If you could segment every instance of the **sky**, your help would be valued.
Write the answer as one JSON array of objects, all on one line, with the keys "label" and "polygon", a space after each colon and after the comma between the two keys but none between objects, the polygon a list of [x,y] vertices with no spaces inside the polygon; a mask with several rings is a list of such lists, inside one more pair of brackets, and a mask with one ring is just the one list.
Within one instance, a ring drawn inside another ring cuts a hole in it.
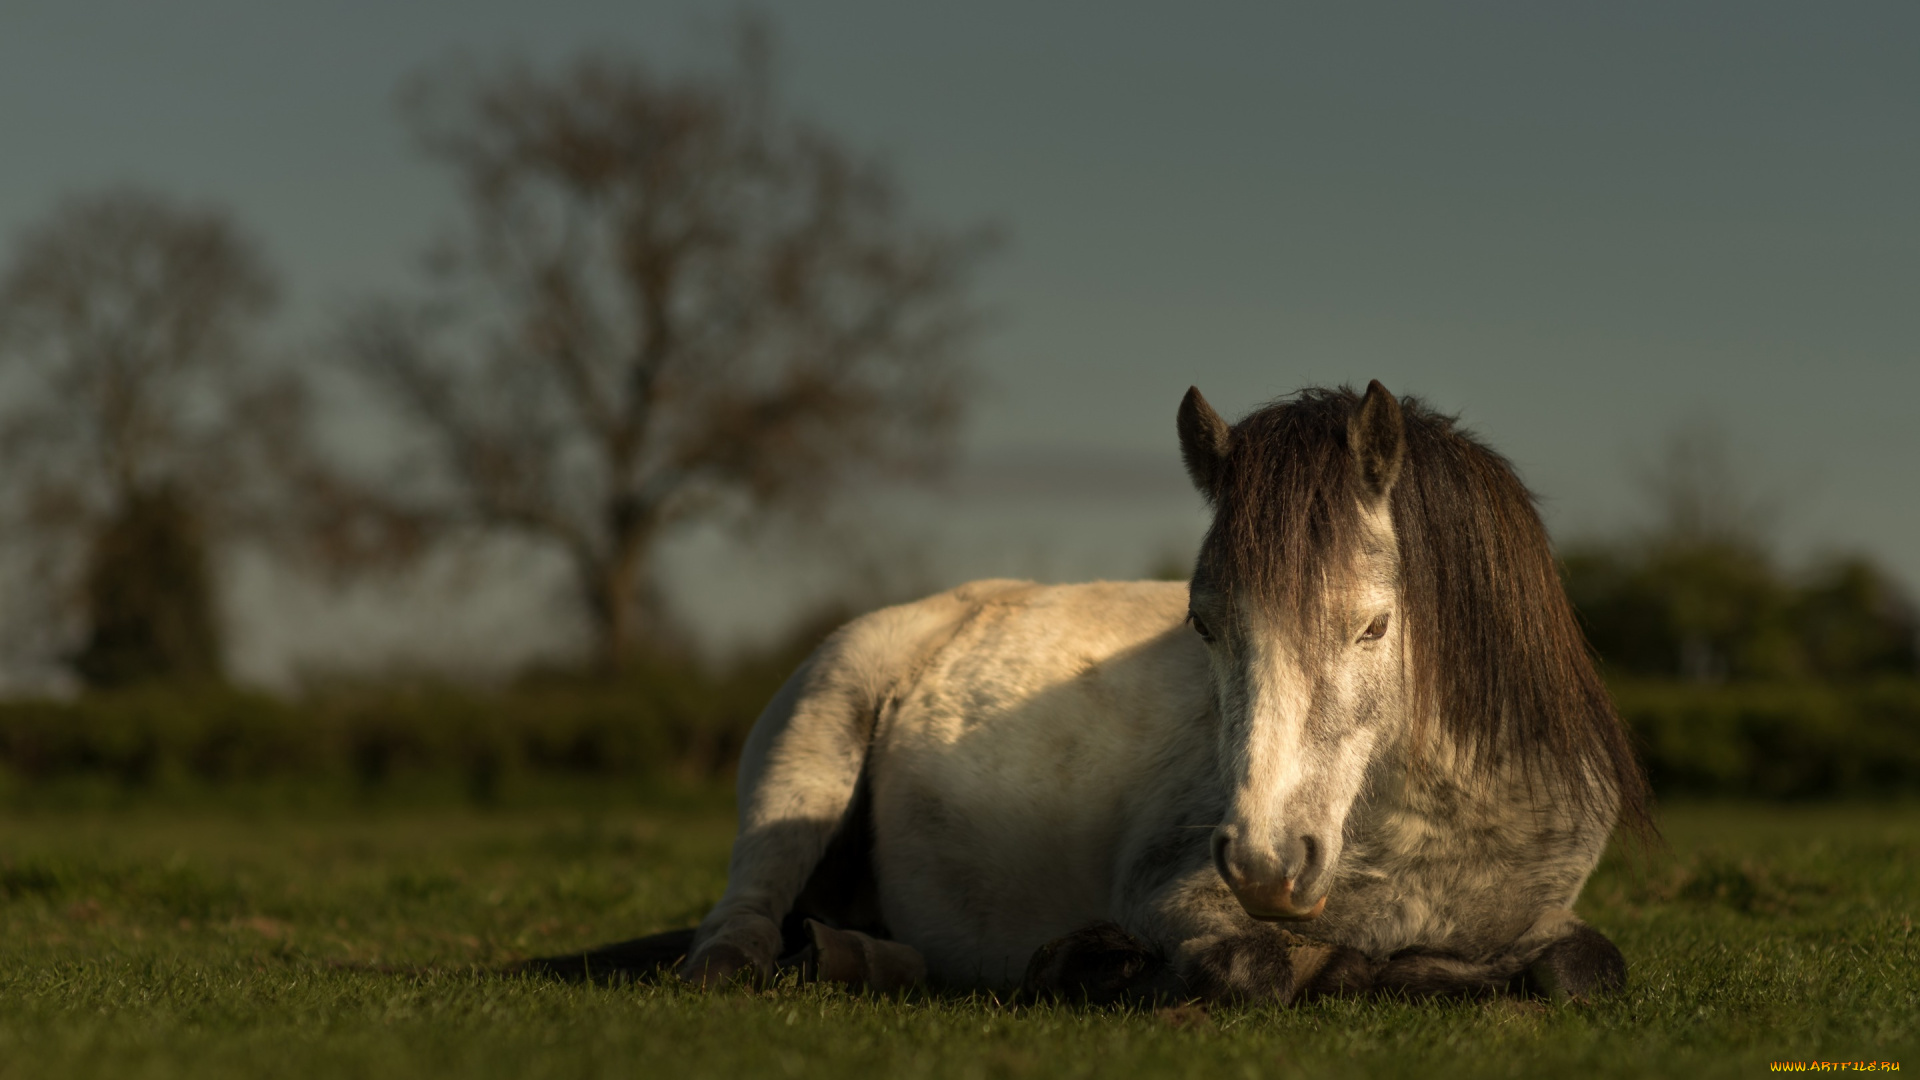
[{"label": "sky", "polygon": [[[1190,383],[1230,418],[1301,386],[1370,380],[1455,413],[1516,463],[1560,539],[1625,529],[1641,506],[1632,471],[1685,429],[1719,431],[1747,483],[1774,499],[1783,556],[1862,549],[1920,586],[1920,92],[1920,5],[1890,4],[931,4],[796,0],[773,9],[785,103],[890,164],[921,217],[950,225],[996,222],[1009,242],[979,273],[978,295],[993,317],[974,354],[982,380],[959,474],[945,490],[869,500],[854,526],[887,574],[939,585],[970,576],[1130,576],[1189,555],[1205,516],[1178,473],[1172,415]],[[287,342],[318,341],[347,304],[405,282],[418,252],[456,211],[451,183],[414,152],[393,108],[396,84],[424,65],[457,56],[553,63],[589,47],[685,72],[722,62],[731,5],[579,3],[10,3],[0,17],[0,243],[70,192],[130,181],[230,206],[282,270],[288,302],[275,331]],[[404,646],[428,662],[466,656],[502,662],[566,639],[550,559],[502,552],[477,588],[330,598],[254,567],[236,590],[245,670],[271,680],[311,657],[338,663]],[[710,638],[751,640],[842,576],[819,538],[746,544],[708,531],[678,538],[671,554],[676,601]]]}]

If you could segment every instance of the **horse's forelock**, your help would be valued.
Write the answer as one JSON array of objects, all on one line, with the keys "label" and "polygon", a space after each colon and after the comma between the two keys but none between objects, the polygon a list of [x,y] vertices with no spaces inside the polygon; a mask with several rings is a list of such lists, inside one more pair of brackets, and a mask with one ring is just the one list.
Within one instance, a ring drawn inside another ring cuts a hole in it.
[{"label": "horse's forelock", "polygon": [[[1456,420],[1409,398],[1401,400],[1406,434],[1405,461],[1389,498],[1400,554],[1399,585],[1409,647],[1415,716],[1437,718],[1450,738],[1478,768],[1516,760],[1599,810],[1609,791],[1618,796],[1620,819],[1637,830],[1650,829],[1647,784],[1565,596],[1549,540],[1530,493],[1505,459],[1457,427]],[[1359,395],[1346,388],[1309,391],[1261,408],[1234,426],[1212,526],[1202,548],[1199,573],[1232,598],[1283,605],[1309,627],[1331,614],[1329,599],[1351,569],[1365,532],[1360,477],[1345,439]]]},{"label": "horse's forelock", "polygon": [[1216,501],[1216,517],[1202,548],[1202,570],[1229,595],[1267,604],[1285,604],[1299,617],[1313,618],[1323,614],[1330,589],[1349,570],[1362,527],[1352,459],[1344,441],[1347,421],[1359,399],[1345,388],[1337,391],[1309,391],[1257,411],[1235,425]]}]

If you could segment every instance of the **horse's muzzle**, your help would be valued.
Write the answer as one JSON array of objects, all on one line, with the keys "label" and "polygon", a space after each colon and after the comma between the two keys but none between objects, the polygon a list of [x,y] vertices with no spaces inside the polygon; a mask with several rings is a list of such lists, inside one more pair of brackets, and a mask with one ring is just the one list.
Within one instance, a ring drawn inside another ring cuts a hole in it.
[{"label": "horse's muzzle", "polygon": [[1294,879],[1281,879],[1275,886],[1266,886],[1247,883],[1237,886],[1229,881],[1229,886],[1245,911],[1253,918],[1268,921],[1301,921],[1315,919],[1325,910],[1329,896],[1323,895],[1309,906],[1303,907],[1296,905],[1293,898]]},{"label": "horse's muzzle", "polygon": [[1217,871],[1243,908],[1251,917],[1262,920],[1310,920],[1320,915],[1326,907],[1329,894],[1323,893],[1316,900],[1305,901],[1296,894],[1300,884],[1307,883],[1308,888],[1321,876],[1317,856],[1322,847],[1311,838],[1303,838],[1292,845],[1295,865],[1283,867],[1271,861],[1249,856],[1235,841],[1233,828],[1222,828],[1213,835],[1212,851]]}]

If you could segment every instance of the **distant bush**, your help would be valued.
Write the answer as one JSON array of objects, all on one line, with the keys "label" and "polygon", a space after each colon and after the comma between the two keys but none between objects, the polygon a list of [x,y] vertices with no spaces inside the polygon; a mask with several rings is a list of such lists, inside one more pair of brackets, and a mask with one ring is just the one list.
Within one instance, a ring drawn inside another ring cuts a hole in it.
[{"label": "distant bush", "polygon": [[1920,616],[1888,574],[1861,556],[1842,557],[1797,574],[1784,573],[1758,546],[1724,540],[1667,538],[1639,545],[1589,545],[1572,548],[1561,561],[1568,592],[1594,647],[1614,673],[1689,679],[1702,682],[1815,679],[1844,682],[1920,672]]},{"label": "distant bush", "polygon": [[291,700],[210,685],[194,688],[161,686],[85,695],[70,701],[35,700],[0,702],[0,768],[27,783],[78,775],[108,776],[133,789],[166,777],[210,784],[315,775],[345,776],[372,790],[420,772],[459,773],[475,801],[491,801],[508,778],[518,772],[613,776],[718,776],[733,766],[746,732],[792,666],[781,660],[737,665],[717,674],[690,664],[642,663],[614,682],[548,674],[493,693],[437,683],[374,683],[335,686]]},{"label": "distant bush", "polygon": [[1736,451],[1712,420],[1697,418],[1672,432],[1660,457],[1637,468],[1635,480],[1648,501],[1639,523],[1614,534],[1577,540],[1561,549],[1563,580],[1588,636],[1612,675],[1686,679],[1705,683],[1811,681],[1853,684],[1891,676],[1920,677],[1920,610],[1888,571],[1862,552],[1840,552],[1801,567],[1786,567],[1777,556],[1772,526],[1785,502],[1752,486],[1742,472],[1753,456]]},{"label": "distant bush", "polygon": [[[0,702],[0,769],[27,784],[74,776],[105,777],[133,790],[167,780],[209,785],[317,776],[341,779],[373,792],[428,774],[457,778],[473,802],[491,803],[516,776],[675,777],[718,780],[731,773],[748,729],[792,666],[784,658],[732,669],[723,676],[670,665],[649,666],[613,683],[549,674],[491,694],[435,684],[342,686],[295,700],[221,689],[121,692],[70,700]],[[1627,680],[1614,685],[1616,702],[1636,737],[1656,789],[1661,795],[1815,799],[1920,793],[1920,679],[1887,679],[1848,686],[1812,683],[1708,685],[1671,681]]]},{"label": "distant bush", "polygon": [[1664,795],[1699,795],[1771,798],[1828,798],[1920,793],[1920,679],[1887,679],[1851,685],[1808,683],[1753,683],[1718,686],[1660,681],[1619,682],[1613,687],[1616,704],[1636,737],[1656,791]]}]

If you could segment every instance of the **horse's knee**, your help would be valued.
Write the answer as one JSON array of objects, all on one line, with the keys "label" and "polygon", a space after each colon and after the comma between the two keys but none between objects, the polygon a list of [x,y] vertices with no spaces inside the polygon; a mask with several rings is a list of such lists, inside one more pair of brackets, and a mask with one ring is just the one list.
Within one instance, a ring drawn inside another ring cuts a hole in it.
[{"label": "horse's knee", "polygon": [[1477,961],[1450,954],[1422,948],[1412,948],[1396,953],[1377,969],[1372,988],[1374,992],[1417,999],[1432,998],[1482,998],[1497,994],[1507,988],[1514,968],[1497,961]]},{"label": "horse's knee", "polygon": [[1296,974],[1296,960],[1316,961],[1322,959],[1318,954],[1302,953],[1298,943],[1270,934],[1258,933],[1226,938],[1199,952],[1184,967],[1183,974],[1188,988],[1193,996],[1207,1001],[1268,1000],[1291,1001],[1299,984]]},{"label": "horse's knee", "polygon": [[1292,958],[1296,1001],[1307,1001],[1322,997],[1365,995],[1374,989],[1383,966],[1382,962],[1355,948],[1336,945],[1307,945],[1293,947]]},{"label": "horse's knee", "polygon": [[1619,950],[1604,934],[1581,922],[1568,933],[1551,944],[1528,966],[1525,977],[1527,988],[1554,998],[1586,998],[1625,989],[1627,975],[1625,958]]},{"label": "horse's knee", "polygon": [[926,971],[925,959],[913,947],[897,942],[879,939],[855,931],[834,929],[809,918],[805,926],[811,939],[813,973],[816,978],[883,993],[902,991],[924,980]]},{"label": "horse's knee", "polygon": [[1040,946],[1030,960],[1023,981],[1023,991],[1036,996],[1064,998],[1099,1005],[1181,995],[1178,981],[1162,956],[1115,924],[1100,922]]},{"label": "horse's knee", "polygon": [[1419,999],[1441,997],[1485,997],[1503,990],[1513,969],[1498,962],[1481,962],[1427,949],[1409,949],[1382,959],[1347,946],[1320,945],[1296,948],[1297,1002],[1321,997],[1378,994]]},{"label": "horse's knee", "polygon": [[700,934],[701,940],[678,971],[681,978],[704,989],[710,989],[741,978],[759,985],[774,973],[781,943],[780,929],[772,920],[760,915],[744,914],[729,918],[713,932]]}]

